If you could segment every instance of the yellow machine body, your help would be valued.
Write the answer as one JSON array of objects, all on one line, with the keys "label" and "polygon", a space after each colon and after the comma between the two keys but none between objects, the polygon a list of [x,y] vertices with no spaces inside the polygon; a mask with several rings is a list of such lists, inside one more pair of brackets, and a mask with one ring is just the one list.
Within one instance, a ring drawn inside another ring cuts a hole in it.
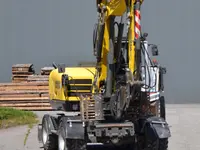
[{"label": "yellow machine body", "polygon": [[[64,72],[59,74],[58,69],[56,69],[52,70],[49,76],[49,95],[51,106],[55,109],[61,109],[67,111],[73,111],[73,105],[76,105],[74,109],[74,110],[78,111],[79,109],[79,102],[80,100],[79,95],[82,94],[87,94],[91,93],[91,89],[94,77],[95,69],[94,67],[66,67]],[[67,75],[68,77],[68,83],[67,85],[63,83],[62,79],[63,75]]]}]

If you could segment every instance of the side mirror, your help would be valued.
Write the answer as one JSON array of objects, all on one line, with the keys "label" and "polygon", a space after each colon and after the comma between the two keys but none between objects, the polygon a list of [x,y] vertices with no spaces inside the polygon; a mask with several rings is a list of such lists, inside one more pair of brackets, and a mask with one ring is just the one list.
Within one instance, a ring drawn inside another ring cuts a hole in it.
[{"label": "side mirror", "polygon": [[167,70],[166,71],[166,67],[161,67],[160,70],[161,68],[161,73],[164,74],[166,74]]},{"label": "side mirror", "polygon": [[148,33],[143,33],[143,37],[146,39],[148,37]]},{"label": "side mirror", "polygon": [[152,48],[152,55],[154,56],[158,56],[159,54],[158,49],[156,45],[153,45]]},{"label": "side mirror", "polygon": [[65,71],[65,66],[66,68],[65,64],[59,64],[58,67],[58,73],[64,73]]},{"label": "side mirror", "polygon": [[148,36],[148,33],[143,33],[141,39],[143,41],[145,41]]}]

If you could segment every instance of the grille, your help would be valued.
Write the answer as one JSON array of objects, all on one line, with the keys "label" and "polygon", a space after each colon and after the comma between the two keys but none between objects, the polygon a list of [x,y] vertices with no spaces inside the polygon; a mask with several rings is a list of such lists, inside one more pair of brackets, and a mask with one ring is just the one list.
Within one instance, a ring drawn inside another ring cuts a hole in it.
[{"label": "grille", "polygon": [[69,81],[68,94],[69,98],[71,95],[71,97],[78,96],[81,94],[89,94],[91,93],[92,81],[91,79],[73,79]]},{"label": "grille", "polygon": [[92,84],[92,80],[90,79],[71,79],[70,81],[69,79],[69,84]]}]

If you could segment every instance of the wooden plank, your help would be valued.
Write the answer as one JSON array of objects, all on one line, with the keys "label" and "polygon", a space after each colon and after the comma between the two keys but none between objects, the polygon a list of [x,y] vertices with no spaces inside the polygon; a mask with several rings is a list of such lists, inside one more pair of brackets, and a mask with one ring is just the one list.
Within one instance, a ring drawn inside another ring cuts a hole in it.
[{"label": "wooden plank", "polygon": [[40,103],[38,102],[45,103],[49,103],[49,100],[27,100],[29,101],[25,100],[21,100],[15,101],[16,100],[12,101],[6,101],[2,100],[1,102],[0,100],[0,104],[9,104],[22,103]]},{"label": "wooden plank", "polygon": [[41,75],[50,75],[50,72],[43,72],[45,73],[41,72]]},{"label": "wooden plank", "polygon": [[54,68],[42,68],[41,71],[41,75],[49,75],[50,74],[53,69],[54,71]]},{"label": "wooden plank", "polygon": [[27,80],[27,78],[20,78],[22,79],[18,78],[16,79],[14,78],[11,80],[17,82],[15,81],[20,82],[28,81]]},{"label": "wooden plank", "polygon": [[50,71],[56,68],[52,67],[44,67],[40,69],[43,71]]},{"label": "wooden plank", "polygon": [[12,68],[12,73],[13,71],[17,72],[15,71],[20,72],[29,72],[33,70],[29,68]]},{"label": "wooden plank", "polygon": [[44,81],[48,82],[49,79],[47,78],[37,78],[33,79],[27,78],[28,83],[30,81]]},{"label": "wooden plank", "polygon": [[49,93],[45,93],[40,95],[42,96],[40,97],[48,97],[49,95]]},{"label": "wooden plank", "polygon": [[48,97],[30,97],[32,98],[28,97],[24,97],[22,98],[0,98],[0,102],[1,100],[6,101],[12,101],[25,100],[23,101],[27,100],[25,101],[34,100],[47,100],[50,98]]},{"label": "wooden plank", "polygon": [[29,94],[43,94],[41,93],[45,94],[43,93],[48,93],[48,90],[43,90],[39,91],[35,90],[37,91],[32,90],[30,91],[0,91],[0,95],[11,95],[24,94],[22,95]]},{"label": "wooden plank", "polygon": [[19,91],[24,90],[28,91],[33,90],[39,91],[42,90],[47,90],[50,88],[47,86],[20,86],[6,87],[2,86],[4,87],[0,86],[0,91],[9,91],[13,90],[11,91],[19,90],[17,91],[21,90]]},{"label": "wooden plank", "polygon": [[33,75],[35,73],[32,71],[28,71],[30,72],[25,71],[21,70],[23,71],[17,71],[13,70],[12,73],[13,74],[17,75],[20,74],[18,75],[22,74]]},{"label": "wooden plank", "polygon": [[14,95],[0,95],[0,98],[21,98],[28,97],[30,98],[33,97],[31,98],[36,97],[43,97],[39,95],[41,94],[16,94]]},{"label": "wooden plank", "polygon": [[28,75],[23,76],[22,74],[22,76],[18,75],[19,76],[12,76],[12,79],[15,80],[23,80],[28,78]]},{"label": "wooden plank", "polygon": [[16,79],[12,79],[12,81],[27,81],[27,79],[25,78],[18,79],[20,78]]},{"label": "wooden plank", "polygon": [[17,80],[12,80],[12,83],[27,83],[27,81],[25,79],[24,81],[22,80],[23,81]]},{"label": "wooden plank", "polygon": [[48,78],[50,76],[46,75],[31,75],[29,76],[30,80],[32,77],[33,79],[36,78]]},{"label": "wooden plank", "polygon": [[12,78],[16,79],[17,78],[21,78],[30,76],[30,74],[26,73],[23,74],[22,72],[22,74],[18,73],[19,74],[14,74],[13,73]]},{"label": "wooden plank", "polygon": [[24,83],[28,81],[25,80],[12,80],[12,83]]},{"label": "wooden plank", "polygon": [[34,107],[45,107],[43,106],[47,107],[46,106],[50,107],[50,104],[48,103],[24,103],[26,104],[23,103],[21,104],[0,104],[0,107],[31,107],[29,106]]},{"label": "wooden plank", "polygon": [[40,75],[34,76],[36,75],[32,76],[28,76],[27,81],[33,81],[31,82],[36,81],[44,81],[48,82],[49,78],[49,76],[47,75]]},{"label": "wooden plank", "polygon": [[49,73],[47,74],[51,73],[52,70],[41,70],[41,73],[44,73],[41,75],[44,75],[45,73]]},{"label": "wooden plank", "polygon": [[16,68],[21,67],[28,67],[29,68],[33,66],[33,64],[29,63],[27,64],[15,64],[11,66],[14,67],[18,67]]},{"label": "wooden plank", "polygon": [[48,85],[48,82],[44,81],[40,81],[42,82],[31,82],[17,83],[0,83],[0,86],[39,86]]}]

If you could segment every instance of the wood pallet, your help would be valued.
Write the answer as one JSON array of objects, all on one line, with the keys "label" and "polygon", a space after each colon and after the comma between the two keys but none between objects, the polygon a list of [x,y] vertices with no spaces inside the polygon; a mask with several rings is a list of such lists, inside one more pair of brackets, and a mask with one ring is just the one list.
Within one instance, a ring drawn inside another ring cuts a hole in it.
[{"label": "wood pallet", "polygon": [[52,110],[52,109],[49,102],[48,91],[48,82],[29,82],[25,83],[0,83],[0,107],[11,107],[23,110]]}]

